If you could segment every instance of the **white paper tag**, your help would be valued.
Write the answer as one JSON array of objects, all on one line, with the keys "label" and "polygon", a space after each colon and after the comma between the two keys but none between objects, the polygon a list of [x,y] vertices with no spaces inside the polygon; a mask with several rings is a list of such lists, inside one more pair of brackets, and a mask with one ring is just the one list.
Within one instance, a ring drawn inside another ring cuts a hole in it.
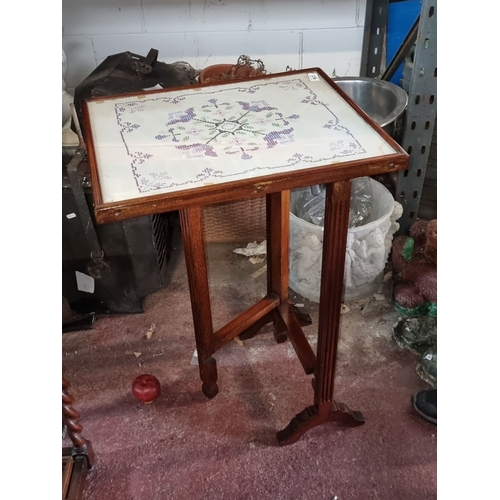
[{"label": "white paper tag", "polygon": [[76,271],[75,272],[77,283],[77,289],[84,292],[89,293],[94,293],[95,287],[95,282],[94,278],[83,273]]},{"label": "white paper tag", "polygon": [[319,81],[319,76],[315,73],[308,73],[308,77],[310,81]]},{"label": "white paper tag", "polygon": [[76,217],[76,214],[75,213],[71,213],[66,215],[67,219],[72,219]]},{"label": "white paper tag", "polygon": [[195,349],[192,356],[190,363],[192,365],[198,365],[198,356],[197,349]]},{"label": "white paper tag", "polygon": [[155,85],[155,86],[147,88],[144,88],[141,90],[146,91],[159,89],[163,89],[163,87],[158,84]]},{"label": "white paper tag", "polygon": [[431,360],[433,359],[433,355],[432,354],[428,354],[423,358],[427,360]]}]

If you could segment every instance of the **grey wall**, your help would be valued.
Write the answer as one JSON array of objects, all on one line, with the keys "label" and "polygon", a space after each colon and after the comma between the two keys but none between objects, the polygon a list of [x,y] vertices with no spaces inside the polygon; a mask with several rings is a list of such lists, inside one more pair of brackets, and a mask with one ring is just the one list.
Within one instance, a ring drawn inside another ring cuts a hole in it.
[{"label": "grey wall", "polygon": [[360,63],[366,0],[259,0],[77,0],[62,0],[62,44],[68,59],[67,88],[71,91],[101,62],[109,55],[126,51],[146,55],[151,47],[159,50],[159,59],[165,62],[184,61],[199,69],[218,63],[235,63],[239,55],[245,54],[253,58],[261,58],[270,72],[286,71],[287,67],[294,69],[319,66],[329,74],[358,76]]}]

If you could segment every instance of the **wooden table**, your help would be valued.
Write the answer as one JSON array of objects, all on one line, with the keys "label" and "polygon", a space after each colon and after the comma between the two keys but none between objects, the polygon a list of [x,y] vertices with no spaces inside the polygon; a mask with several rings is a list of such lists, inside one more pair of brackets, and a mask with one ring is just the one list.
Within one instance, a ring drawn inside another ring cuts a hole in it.
[{"label": "wooden table", "polygon": [[[336,360],[352,178],[389,173],[406,168],[409,156],[394,140],[377,126],[321,69],[311,68],[245,80],[90,99],[83,106],[86,141],[92,176],[95,216],[99,224],[179,209],[187,269],[202,390],[211,399],[218,393],[216,363],[212,355],[231,340],[272,321],[277,342],[290,339],[306,374],[313,374],[314,403],[294,417],[288,426],[277,434],[280,445],[293,443],[312,426],[336,419],[352,426],[364,423],[363,414],[333,400]],[[267,295],[219,330],[213,331],[203,233],[202,210],[204,205],[245,199],[266,195],[267,229]],[[288,300],[288,270],[290,189],[326,183],[326,197],[317,353],[313,351]]]}]

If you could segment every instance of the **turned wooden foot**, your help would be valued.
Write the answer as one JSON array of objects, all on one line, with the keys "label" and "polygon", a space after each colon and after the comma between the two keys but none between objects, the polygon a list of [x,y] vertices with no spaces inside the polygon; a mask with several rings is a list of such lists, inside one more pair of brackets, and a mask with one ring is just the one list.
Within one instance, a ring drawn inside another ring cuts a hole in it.
[{"label": "turned wooden foot", "polygon": [[352,411],[344,404],[333,401],[331,404],[313,405],[306,408],[292,419],[286,428],[276,434],[278,441],[281,446],[288,445],[295,443],[302,435],[315,426],[329,422],[336,421],[348,426],[358,426],[365,423],[365,419],[361,412],[357,411]]},{"label": "turned wooden foot", "polygon": [[217,366],[216,361],[213,357],[209,357],[209,358],[203,361],[199,360],[200,377],[203,383],[202,386],[202,391],[210,400],[218,394],[219,390],[217,383],[218,376],[217,373]]},{"label": "turned wooden foot", "polygon": [[203,383],[202,386],[202,391],[205,396],[210,399],[212,399],[218,394],[219,390],[218,386],[216,383],[211,385]]},{"label": "turned wooden foot", "polygon": [[64,378],[62,378],[62,418],[67,429],[67,433],[73,444],[71,455],[74,457],[84,457],[87,462],[87,468],[91,469],[95,461],[94,454],[91,442],[85,439],[82,435],[83,426],[78,421],[80,415],[73,407],[74,398],[69,394],[68,390],[70,386],[69,382]]}]

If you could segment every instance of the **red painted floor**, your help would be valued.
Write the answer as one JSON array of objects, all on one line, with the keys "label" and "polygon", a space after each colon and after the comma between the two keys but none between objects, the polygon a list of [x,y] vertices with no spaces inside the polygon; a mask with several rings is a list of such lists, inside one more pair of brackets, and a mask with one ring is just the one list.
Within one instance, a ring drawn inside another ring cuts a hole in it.
[{"label": "red painted floor", "polygon": [[[278,448],[275,433],[287,425],[293,416],[312,403],[311,378],[305,375],[290,343],[276,345],[270,329],[240,345],[234,341],[214,355],[218,362],[220,393],[211,401],[202,394],[197,366],[190,364],[195,344],[182,248],[176,248],[170,267],[170,284],[144,300],[144,314],[99,317],[92,330],[63,334],[63,361],[85,436],[93,445],[97,462],[87,478],[84,500],[229,499],[336,500],[428,500],[436,497],[436,427],[416,415],[409,401],[414,393],[429,386],[416,375],[417,356],[398,347],[390,336],[398,315],[389,304],[390,282],[382,287],[379,294],[346,305],[351,309],[342,316],[335,395],[336,399],[365,414],[366,425],[348,429],[332,423],[313,429],[294,445]],[[265,264],[252,265],[245,257],[232,253],[236,245],[208,245],[214,327],[219,327],[265,294],[265,273],[255,278],[251,275]],[[141,405],[131,396],[131,383],[140,373],[156,374],[162,385],[162,396],[151,405]],[[290,299],[303,304],[314,323],[304,329],[312,345],[316,345],[317,305],[292,294]],[[152,323],[156,326],[150,340],[145,336]]]}]

